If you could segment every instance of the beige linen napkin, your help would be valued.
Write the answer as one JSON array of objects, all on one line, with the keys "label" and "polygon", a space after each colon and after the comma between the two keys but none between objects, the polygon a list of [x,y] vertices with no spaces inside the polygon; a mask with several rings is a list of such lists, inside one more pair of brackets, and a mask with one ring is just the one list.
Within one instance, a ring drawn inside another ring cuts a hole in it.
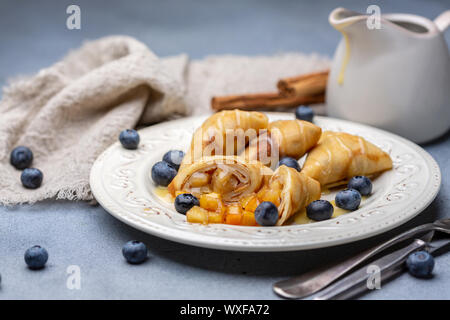
[{"label": "beige linen napkin", "polygon": [[[252,57],[218,56],[189,63],[187,56],[183,55],[159,59],[143,44],[133,38],[122,36],[111,36],[87,43],[67,56],[61,61],[31,77],[15,80],[4,90],[0,106],[0,203],[8,205],[34,202],[46,199],[91,200],[92,196],[89,186],[89,171],[97,156],[118,139],[120,131],[141,124],[149,124],[163,120],[178,114],[203,114],[209,111],[210,97],[217,95],[276,90],[275,85],[278,78],[321,69],[329,66],[328,58],[315,55],[287,54],[270,57]],[[20,180],[20,172],[9,164],[10,151],[17,145],[27,145],[34,153],[33,167],[41,169],[44,174],[43,184],[39,189],[29,190],[22,187]]]}]

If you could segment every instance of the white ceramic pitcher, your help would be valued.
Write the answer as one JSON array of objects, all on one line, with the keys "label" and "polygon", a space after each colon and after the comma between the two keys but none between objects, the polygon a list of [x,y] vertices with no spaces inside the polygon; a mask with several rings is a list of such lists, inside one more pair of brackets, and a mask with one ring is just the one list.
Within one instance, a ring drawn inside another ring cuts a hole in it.
[{"label": "white ceramic pitcher", "polygon": [[329,20],[330,24],[344,35],[336,51],[328,80],[326,101],[329,116],[365,123],[391,131],[419,143],[428,141],[445,133],[450,127],[450,57],[448,48],[442,33],[450,25],[450,11],[446,11],[433,21],[419,16],[404,14],[389,14],[381,16],[379,29],[369,29],[367,22],[368,16],[344,9],[339,7],[330,13]]}]

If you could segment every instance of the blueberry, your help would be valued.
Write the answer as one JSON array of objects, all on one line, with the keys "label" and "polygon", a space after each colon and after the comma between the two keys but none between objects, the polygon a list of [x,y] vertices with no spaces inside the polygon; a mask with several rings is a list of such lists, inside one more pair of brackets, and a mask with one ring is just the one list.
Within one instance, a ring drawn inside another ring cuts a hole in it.
[{"label": "blueberry", "polygon": [[44,267],[48,259],[48,253],[46,249],[38,245],[36,245],[26,250],[24,257],[26,263],[30,269],[40,269]]},{"label": "blueberry", "polygon": [[145,244],[141,242],[136,240],[133,240],[128,242],[124,245],[122,249],[122,253],[125,258],[129,263],[134,264],[139,264],[143,262],[147,259],[148,253],[147,248]]},{"label": "blueberry", "polygon": [[361,195],[357,190],[353,189],[345,189],[343,190],[338,192],[335,198],[335,202],[338,207],[343,209],[352,211],[357,210],[359,206],[361,201]]},{"label": "blueberry", "polygon": [[305,106],[298,106],[295,111],[295,115],[297,119],[311,122],[313,121],[314,113],[314,112],[311,107]]},{"label": "blueberry", "polygon": [[263,226],[274,226],[277,222],[279,216],[278,209],[272,202],[265,201],[261,203],[260,203],[255,210],[254,214],[256,222],[260,225]]},{"label": "blueberry", "polygon": [[361,195],[366,196],[370,195],[372,191],[372,183],[370,179],[364,176],[356,176],[352,178],[351,178],[348,184],[348,188],[358,190]]},{"label": "blueberry", "polygon": [[178,170],[185,154],[184,153],[183,151],[177,150],[171,150],[166,153],[165,153],[162,160],[168,163],[173,166],[176,170]]},{"label": "blueberry", "polygon": [[415,277],[423,278],[427,278],[431,277],[433,269],[435,264],[434,259],[432,255],[425,251],[419,251],[413,253],[408,256],[406,263],[409,273]]},{"label": "blueberry", "polygon": [[185,193],[181,194],[179,194],[175,199],[175,207],[176,211],[182,214],[186,214],[193,206],[198,206],[200,205],[199,201],[196,197],[191,194]]},{"label": "blueberry", "polygon": [[284,157],[278,162],[277,167],[280,167],[281,165],[285,165],[285,166],[293,168],[300,172],[300,166],[297,160],[293,158],[289,157]]},{"label": "blueberry", "polygon": [[327,220],[331,218],[333,214],[334,210],[333,206],[332,205],[329,201],[323,200],[315,200],[308,205],[306,209],[307,216],[311,219],[317,221]]},{"label": "blueberry", "polygon": [[31,150],[27,147],[23,146],[19,146],[15,148],[11,151],[10,158],[10,163],[17,169],[21,170],[26,168],[30,166],[33,160],[33,154]]},{"label": "blueberry", "polygon": [[140,139],[139,135],[137,131],[132,129],[126,129],[121,132],[119,136],[119,140],[124,148],[132,150],[137,149],[140,141]]},{"label": "blueberry", "polygon": [[151,174],[153,181],[157,184],[163,186],[168,186],[173,179],[176,175],[177,174],[177,170],[168,163],[164,161],[160,161],[156,163],[155,163],[153,167],[152,166]]},{"label": "blueberry", "polygon": [[43,174],[39,169],[33,168],[25,168],[21,175],[21,181],[23,185],[25,188],[34,189],[39,188],[42,182],[43,178]]}]

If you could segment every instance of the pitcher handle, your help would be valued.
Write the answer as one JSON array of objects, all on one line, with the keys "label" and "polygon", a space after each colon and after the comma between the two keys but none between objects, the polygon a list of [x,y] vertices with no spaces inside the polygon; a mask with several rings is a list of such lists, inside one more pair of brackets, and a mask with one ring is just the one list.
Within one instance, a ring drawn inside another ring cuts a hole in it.
[{"label": "pitcher handle", "polygon": [[448,10],[441,13],[436,19],[435,17],[434,22],[440,31],[443,32],[450,26],[450,10]]}]

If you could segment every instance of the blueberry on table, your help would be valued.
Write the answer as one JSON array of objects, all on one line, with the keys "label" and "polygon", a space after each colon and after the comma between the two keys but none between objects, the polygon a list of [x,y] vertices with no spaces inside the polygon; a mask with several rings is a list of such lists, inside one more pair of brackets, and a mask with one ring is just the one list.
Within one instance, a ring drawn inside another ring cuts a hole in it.
[{"label": "blueberry on table", "polygon": [[43,174],[39,169],[33,168],[25,168],[21,175],[21,181],[24,187],[30,189],[35,189],[40,187],[43,180]]},{"label": "blueberry on table", "polygon": [[171,150],[166,153],[165,153],[162,160],[168,163],[173,166],[176,170],[178,170],[183,159],[185,154],[184,153],[183,151],[177,150]]},{"label": "blueberry on table", "polygon": [[11,151],[10,158],[10,163],[17,169],[21,170],[26,168],[30,166],[33,160],[33,154],[31,150],[27,147],[23,146],[19,146],[15,148]]},{"label": "blueberry on table", "polygon": [[413,253],[408,256],[406,263],[409,273],[415,277],[423,278],[427,278],[431,277],[433,269],[435,264],[434,259],[432,255],[425,251],[419,251]]},{"label": "blueberry on table", "polygon": [[143,262],[147,259],[148,253],[148,252],[147,248],[145,244],[141,242],[136,240],[133,240],[128,242],[124,245],[122,249],[122,253],[127,262],[133,264],[139,264]]},{"label": "blueberry on table", "polygon": [[369,196],[372,191],[372,183],[370,179],[365,176],[356,176],[352,178],[351,178],[347,186],[350,189],[354,189],[358,191],[362,196]]},{"label": "blueberry on table", "polygon": [[315,200],[308,205],[306,209],[307,217],[315,221],[321,221],[330,219],[333,215],[334,209],[332,205],[329,201],[325,200]]},{"label": "blueberry on table", "polygon": [[263,226],[273,226],[277,223],[279,216],[278,208],[271,202],[265,201],[261,203],[260,203],[255,210],[254,214],[256,222],[260,225]]},{"label": "blueberry on table", "polygon": [[357,210],[361,202],[361,195],[357,190],[353,189],[345,189],[343,190],[338,192],[335,198],[335,202],[338,207],[347,210],[352,211]]},{"label": "blueberry on table", "polygon": [[278,162],[277,167],[280,167],[281,165],[285,165],[285,166],[293,168],[300,172],[300,166],[297,160],[293,158],[289,157],[284,157]]},{"label": "blueberry on table", "polygon": [[176,211],[182,214],[186,214],[191,208],[195,206],[199,206],[200,204],[199,200],[193,195],[188,193],[182,193],[184,194],[179,194],[175,199],[174,203]]},{"label": "blueberry on table", "polygon": [[298,106],[295,111],[295,115],[297,119],[311,122],[313,121],[314,113],[314,112],[311,107],[305,106]]},{"label": "blueberry on table", "polygon": [[177,174],[177,170],[172,166],[168,163],[164,161],[159,161],[153,165],[151,172],[151,175],[153,180],[157,185],[164,186],[168,186],[173,179]]},{"label": "blueberry on table", "polygon": [[138,145],[139,145],[140,139],[139,135],[137,131],[132,129],[126,129],[121,132],[119,136],[119,140],[124,148],[132,150],[137,149]]},{"label": "blueberry on table", "polygon": [[40,269],[44,267],[48,259],[48,253],[46,249],[38,245],[36,245],[26,250],[24,257],[26,263],[30,269]]}]

